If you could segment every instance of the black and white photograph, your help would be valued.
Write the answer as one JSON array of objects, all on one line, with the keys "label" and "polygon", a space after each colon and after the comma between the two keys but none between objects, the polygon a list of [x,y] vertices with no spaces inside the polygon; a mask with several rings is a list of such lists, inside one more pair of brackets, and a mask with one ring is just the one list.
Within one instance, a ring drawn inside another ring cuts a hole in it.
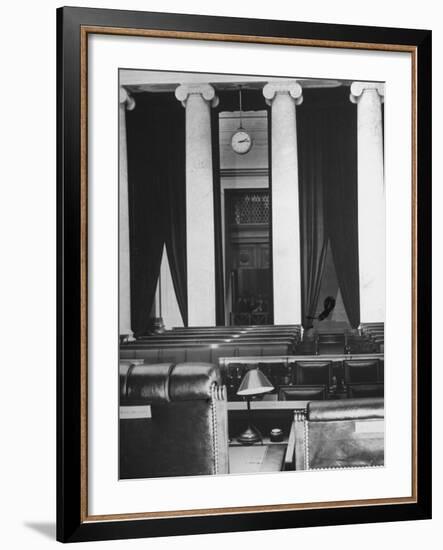
[{"label": "black and white photograph", "polygon": [[119,239],[119,480],[163,477],[244,474],[385,467],[384,400],[384,342],[386,282],[384,143],[384,82],[340,79],[163,71],[120,68],[119,73]]}]

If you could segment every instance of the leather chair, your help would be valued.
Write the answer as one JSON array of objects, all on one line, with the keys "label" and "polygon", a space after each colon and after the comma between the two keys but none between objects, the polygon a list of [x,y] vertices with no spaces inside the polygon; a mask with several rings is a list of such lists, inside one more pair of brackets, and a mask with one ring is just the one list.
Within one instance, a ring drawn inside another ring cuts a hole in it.
[{"label": "leather chair", "polygon": [[348,360],[344,361],[345,379],[346,384],[355,383],[374,383],[379,381],[379,363],[377,359],[371,360]]},{"label": "leather chair", "polygon": [[296,385],[313,385],[322,384],[329,386],[331,385],[332,371],[332,361],[298,361],[295,363],[296,369]]},{"label": "leather chair", "polygon": [[296,470],[307,470],[354,467],[383,466],[384,462],[384,398],[366,398],[364,399],[354,399],[323,401],[315,401],[308,403],[306,410],[301,409],[295,411],[294,426],[294,453]]},{"label": "leather chair", "polygon": [[384,383],[375,383],[371,384],[363,383],[356,383],[354,384],[349,384],[347,387],[347,396],[350,398],[359,398],[380,397],[384,397]]},{"label": "leather chair", "polygon": [[276,389],[281,386],[288,386],[293,384],[293,378],[292,365],[288,365],[287,359],[282,359],[280,360],[276,359],[275,362],[259,362],[258,365],[259,370],[261,370]]},{"label": "leather chair", "polygon": [[325,385],[298,385],[292,386],[280,386],[279,389],[278,400],[297,401],[322,400],[326,399],[326,391],[327,389]]},{"label": "leather chair", "polygon": [[120,419],[120,478],[124,479],[228,473],[228,434],[226,390],[222,387],[219,368],[209,363],[184,363],[175,365],[171,363],[152,365],[130,365],[123,363],[120,367],[120,406],[150,405],[151,417],[132,417]]}]

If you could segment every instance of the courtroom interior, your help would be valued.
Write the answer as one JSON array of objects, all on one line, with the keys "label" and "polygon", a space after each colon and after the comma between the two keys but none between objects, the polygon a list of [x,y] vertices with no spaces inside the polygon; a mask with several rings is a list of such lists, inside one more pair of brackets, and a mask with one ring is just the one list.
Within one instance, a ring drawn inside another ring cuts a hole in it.
[{"label": "courtroom interior", "polygon": [[119,79],[119,479],[222,474],[239,474],[355,467],[384,466],[385,195],[383,139],[384,111],[384,83],[374,82],[152,71],[120,69]]}]

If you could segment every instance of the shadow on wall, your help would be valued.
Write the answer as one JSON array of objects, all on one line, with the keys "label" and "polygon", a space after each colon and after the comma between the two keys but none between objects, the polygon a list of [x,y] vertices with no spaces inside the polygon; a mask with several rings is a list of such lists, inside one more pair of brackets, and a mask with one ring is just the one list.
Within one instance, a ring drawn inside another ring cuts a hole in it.
[{"label": "shadow on wall", "polygon": [[24,526],[37,532],[47,538],[54,540],[56,539],[56,526],[55,522],[24,522]]}]

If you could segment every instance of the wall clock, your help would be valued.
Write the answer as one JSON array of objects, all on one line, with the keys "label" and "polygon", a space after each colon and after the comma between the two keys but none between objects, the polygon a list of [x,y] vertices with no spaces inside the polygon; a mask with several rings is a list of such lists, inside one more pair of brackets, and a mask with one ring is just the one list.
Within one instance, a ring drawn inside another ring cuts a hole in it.
[{"label": "wall clock", "polygon": [[246,131],[240,126],[238,130],[234,133],[231,139],[231,146],[235,153],[240,154],[245,154],[251,149],[252,145],[252,139],[248,132]]},{"label": "wall clock", "polygon": [[252,146],[252,139],[250,135],[242,126],[242,91],[240,87],[239,92],[239,101],[240,123],[239,127],[236,131],[232,136],[231,141],[231,146],[234,152],[238,154],[244,154],[248,153]]}]

